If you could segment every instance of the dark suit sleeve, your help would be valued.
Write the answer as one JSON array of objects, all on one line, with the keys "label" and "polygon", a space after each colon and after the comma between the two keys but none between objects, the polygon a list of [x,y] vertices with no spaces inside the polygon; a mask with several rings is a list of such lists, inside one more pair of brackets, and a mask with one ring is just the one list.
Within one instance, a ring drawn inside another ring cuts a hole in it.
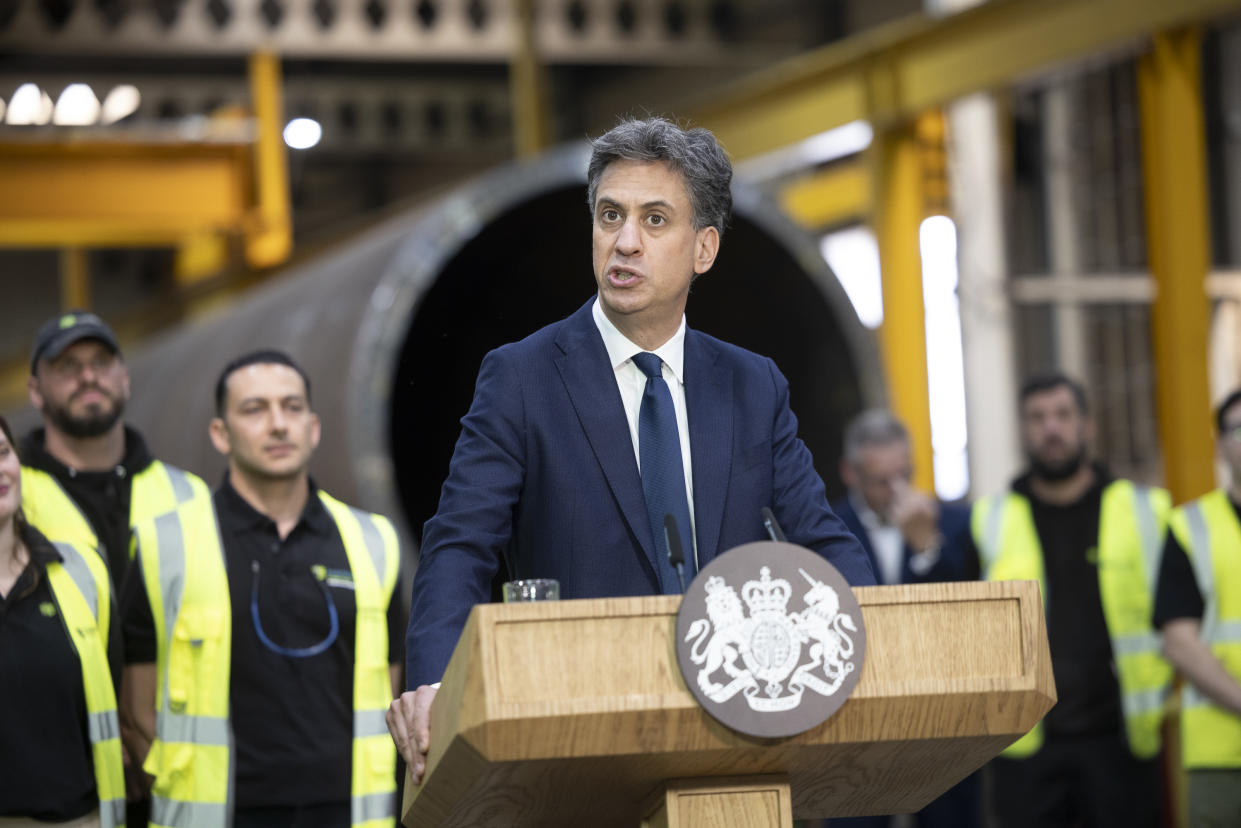
[{"label": "dark suit sleeve", "polygon": [[981,556],[972,532],[967,532],[961,542],[961,557],[962,575],[961,580],[978,580],[983,579]]},{"label": "dark suit sleeve", "polygon": [[406,645],[407,685],[411,689],[440,680],[473,605],[490,600],[490,584],[512,535],[513,514],[521,493],[525,474],[524,409],[518,371],[502,348],[485,356],[478,376],[473,403],[464,419],[436,514],[424,527],[420,559],[414,580]]},{"label": "dark suit sleeve", "polygon": [[[938,525],[943,541],[938,560],[922,580],[928,582],[970,580],[976,579],[977,563],[970,530],[970,510],[968,506],[952,503],[941,502]],[[975,559],[973,563],[968,563],[971,556]]]},{"label": "dark suit sleeve", "polygon": [[825,487],[813,464],[811,453],[798,436],[797,420],[789,405],[788,383],[774,363],[768,360],[775,393],[775,416],[772,435],[773,473],[773,511],[790,541],[817,551],[836,567],[852,586],[874,585],[876,581],[868,559],[857,539],[828,505]]}]

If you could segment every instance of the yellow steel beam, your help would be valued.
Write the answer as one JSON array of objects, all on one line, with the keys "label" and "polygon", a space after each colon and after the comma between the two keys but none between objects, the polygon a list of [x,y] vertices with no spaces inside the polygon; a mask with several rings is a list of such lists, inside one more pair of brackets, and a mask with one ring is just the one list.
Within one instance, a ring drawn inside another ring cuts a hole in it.
[{"label": "yellow steel beam", "polygon": [[239,225],[247,207],[247,146],[232,144],[177,146],[162,144],[123,144],[98,142],[77,144],[0,143],[0,247],[93,246],[116,244],[171,243],[193,232],[209,228],[224,230]]},{"label": "yellow steel beam", "polygon": [[1206,148],[1201,80],[1200,32],[1192,28],[1156,36],[1152,51],[1142,57],[1138,64],[1148,255],[1157,293],[1151,312],[1158,416],[1166,483],[1177,503],[1197,496],[1215,487],[1208,375],[1209,309],[1205,283],[1210,263]]},{"label": "yellow steel beam", "polygon": [[88,256],[86,251],[79,247],[70,247],[62,250],[60,255],[61,261],[61,310],[86,309],[91,308],[91,286]]},{"label": "yellow steel beam", "polygon": [[254,145],[255,167],[256,207],[246,235],[245,255],[249,265],[261,268],[275,266],[286,261],[292,251],[292,223],[286,149],[283,139],[284,114],[280,60],[270,52],[252,55],[249,64],[251,101],[256,125],[256,140]]},{"label": "yellow steel beam", "polygon": [[509,83],[512,105],[515,153],[520,158],[528,158],[546,149],[552,142],[550,107],[546,70],[539,56],[535,33],[533,0],[518,0],[515,11],[519,24],[516,28],[516,40],[509,70]]},{"label": "yellow steel beam", "polygon": [[178,285],[186,286],[204,281],[226,269],[230,263],[230,247],[228,237],[218,233],[201,233],[182,239],[177,247],[174,262],[174,277]]},{"label": "yellow steel beam", "polygon": [[792,182],[780,193],[779,200],[784,211],[806,229],[816,231],[836,225],[866,219],[871,213],[873,184],[869,170],[863,162],[856,161],[826,167]]},{"label": "yellow steel beam", "polygon": [[766,153],[856,119],[870,120],[877,127],[907,119],[969,93],[998,88],[1062,62],[1075,60],[1167,29],[1241,9],[1241,0],[995,0],[942,19],[914,18],[796,57],[740,82],[694,112],[694,121],[712,129],[736,160]]},{"label": "yellow steel beam", "polygon": [[880,255],[884,320],[880,331],[883,357],[891,410],[904,422],[909,431],[915,472],[915,485],[925,491],[933,491],[933,459],[929,407],[929,387],[926,356],[925,311],[923,299],[919,229],[924,216],[923,175],[919,143],[913,126],[892,129],[880,134],[870,150],[875,169],[876,233]]}]

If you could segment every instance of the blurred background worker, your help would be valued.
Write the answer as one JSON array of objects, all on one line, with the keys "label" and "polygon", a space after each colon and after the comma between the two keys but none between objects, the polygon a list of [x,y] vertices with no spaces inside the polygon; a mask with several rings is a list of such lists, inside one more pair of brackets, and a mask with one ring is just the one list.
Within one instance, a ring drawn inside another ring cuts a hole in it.
[{"label": "blurred background worker", "polygon": [[992,803],[1002,826],[1157,826],[1162,813],[1160,766],[1162,708],[1171,673],[1151,628],[1156,571],[1169,505],[1167,492],[1113,477],[1102,465],[1088,460],[1093,431],[1083,387],[1064,375],[1030,379],[1021,391],[1022,438],[1029,466],[1006,493],[980,499],[973,508],[972,535],[987,580],[1033,579],[1040,581],[1058,702],[1038,725],[991,763]]},{"label": "blurred background worker", "polygon": [[125,794],[115,688],[121,664],[119,622],[113,616],[112,597],[106,567],[90,548],[62,542],[51,543],[23,517],[20,465],[8,422],[0,416],[0,733],[0,823],[9,828],[32,828],[51,825],[110,828],[125,824]]},{"label": "blurred background worker", "polygon": [[138,727],[138,742],[130,748],[153,777],[151,823],[179,828],[293,828],[395,825],[396,753],[383,718],[399,680],[404,623],[400,602],[393,599],[399,564],[399,543],[388,519],[349,507],[317,488],[307,468],[320,439],[321,424],[311,405],[309,379],[287,354],[260,350],[237,358],[224,367],[216,386],[216,413],[209,436],[217,451],[228,458],[228,474],[212,498],[198,498],[136,529],[137,557],[122,596],[126,649],[125,708]]},{"label": "blurred background worker", "polygon": [[[943,502],[912,487],[913,465],[907,429],[885,409],[869,409],[856,416],[845,429],[840,474],[847,488],[846,496],[832,503],[832,508],[861,542],[880,585],[963,580],[966,570],[964,555],[973,553],[969,538],[970,511],[967,506]],[[879,828],[899,824],[902,818],[924,828],[932,826],[976,826],[981,821],[978,774],[973,774],[912,817],[877,816],[829,820],[832,828]]]},{"label": "blurred background worker", "polygon": [[907,429],[886,410],[872,409],[858,414],[845,429],[840,475],[847,488],[846,496],[832,503],[832,508],[861,541],[880,584],[890,584],[961,580],[964,576],[964,558],[969,536],[969,507],[943,502],[912,487],[913,466]]},{"label": "blurred background worker", "polygon": [[[24,507],[28,521],[50,537],[97,550],[119,591],[129,564],[131,526],[174,508],[180,503],[209,492],[199,477],[154,458],[139,431],[124,424],[123,417],[130,394],[130,377],[113,329],[96,314],[75,310],[49,318],[38,330],[30,356],[29,401],[42,417],[43,426],[32,430],[22,442]],[[131,779],[129,822],[145,822],[148,810],[140,771],[126,759]]]},{"label": "blurred background worker", "polygon": [[43,426],[30,432],[21,443],[27,519],[52,539],[67,539],[97,548],[119,588],[129,563],[131,525],[170,510],[194,496],[207,493],[207,487],[198,477],[154,458],[139,431],[125,425],[123,415],[130,396],[130,379],[115,333],[98,315],[78,310],[52,317],[39,328],[30,356],[29,401],[42,417]]},{"label": "blurred background worker", "polygon": [[1241,390],[1232,392],[1219,406],[1216,415],[1218,450],[1230,473],[1230,484],[1173,510],[1162,562],[1155,606],[1155,622],[1163,635],[1164,653],[1188,682],[1182,694],[1181,760],[1188,773],[1189,821],[1194,827],[1241,825],[1241,518]]}]

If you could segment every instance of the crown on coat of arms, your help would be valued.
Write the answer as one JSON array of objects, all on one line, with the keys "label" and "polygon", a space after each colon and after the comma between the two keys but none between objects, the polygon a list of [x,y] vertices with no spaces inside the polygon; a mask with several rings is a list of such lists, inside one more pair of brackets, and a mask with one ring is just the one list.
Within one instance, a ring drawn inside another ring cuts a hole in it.
[{"label": "crown on coat of arms", "polygon": [[752,616],[760,613],[771,612],[785,613],[788,602],[792,594],[792,588],[788,581],[782,578],[771,579],[769,567],[763,566],[760,571],[760,581],[747,581],[741,591],[743,599],[748,607]]}]

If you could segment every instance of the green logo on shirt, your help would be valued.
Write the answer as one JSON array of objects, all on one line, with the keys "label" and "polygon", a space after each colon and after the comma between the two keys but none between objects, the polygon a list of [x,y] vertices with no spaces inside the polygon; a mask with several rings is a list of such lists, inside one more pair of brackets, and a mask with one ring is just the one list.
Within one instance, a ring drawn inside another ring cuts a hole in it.
[{"label": "green logo on shirt", "polygon": [[45,601],[39,604],[39,609],[42,615],[49,618],[55,617],[56,609],[52,602]]}]

